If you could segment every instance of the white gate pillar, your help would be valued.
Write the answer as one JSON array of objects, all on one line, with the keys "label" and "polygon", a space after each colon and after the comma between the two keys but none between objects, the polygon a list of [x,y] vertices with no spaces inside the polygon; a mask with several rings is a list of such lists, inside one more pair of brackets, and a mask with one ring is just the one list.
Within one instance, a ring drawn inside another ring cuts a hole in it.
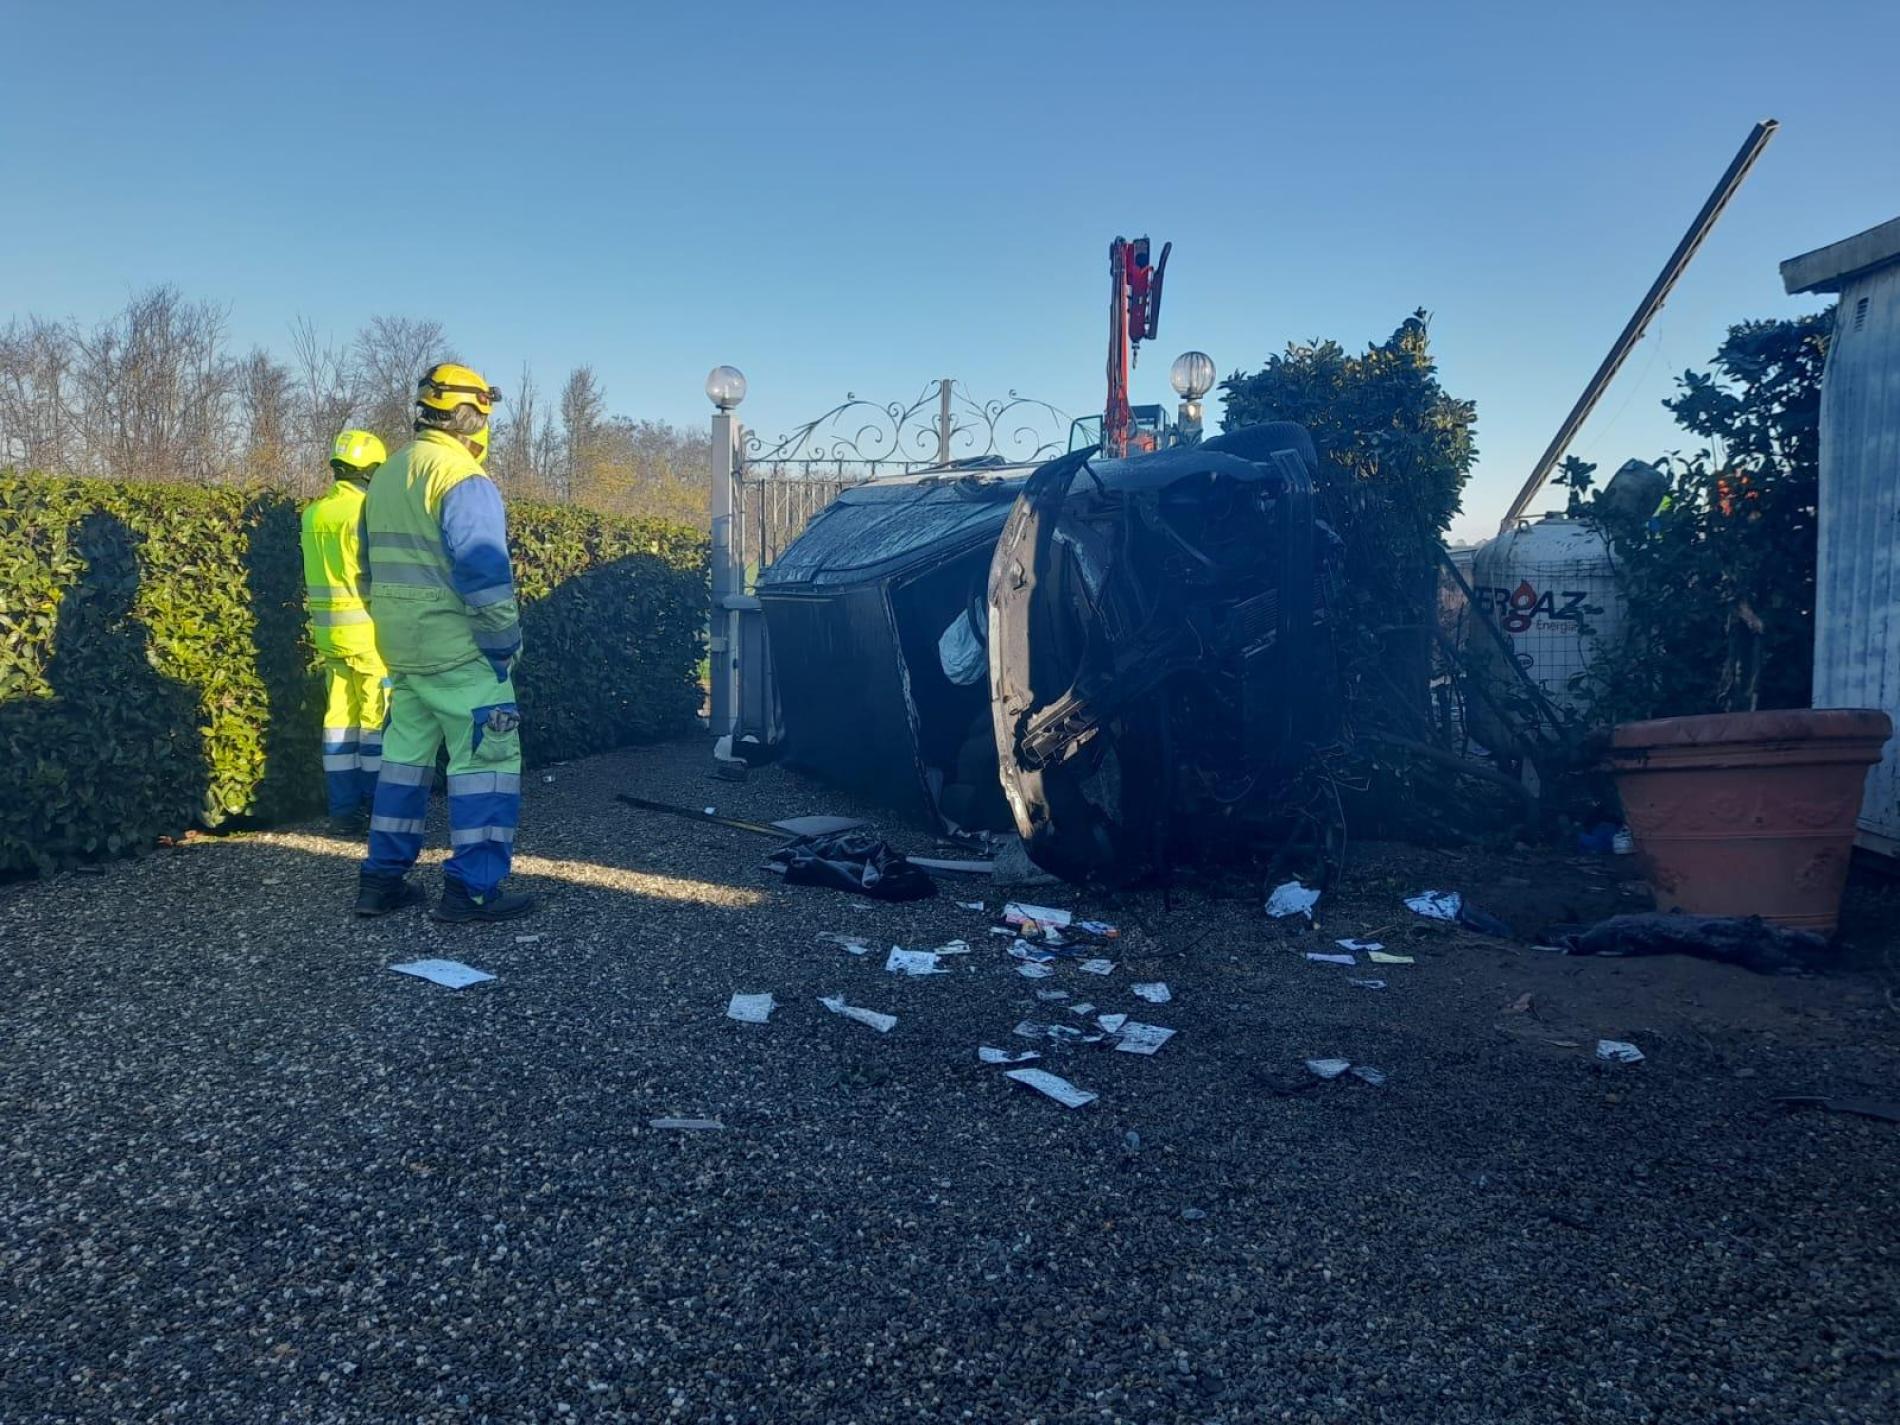
[{"label": "white gate pillar", "polygon": [[705,389],[716,410],[711,422],[710,459],[711,571],[711,611],[709,631],[711,698],[710,729],[716,739],[733,733],[738,720],[737,667],[738,651],[736,599],[744,593],[743,553],[733,535],[738,503],[739,445],[742,432],[735,411],[746,395],[746,378],[734,367],[721,365],[708,374]]}]

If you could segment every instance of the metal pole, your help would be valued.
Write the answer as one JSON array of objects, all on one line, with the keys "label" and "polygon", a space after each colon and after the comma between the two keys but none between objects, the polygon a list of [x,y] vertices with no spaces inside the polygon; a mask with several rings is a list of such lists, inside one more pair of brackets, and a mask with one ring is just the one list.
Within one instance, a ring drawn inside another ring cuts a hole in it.
[{"label": "metal pole", "polygon": [[938,443],[937,465],[948,465],[951,459],[951,443],[952,415],[951,410],[952,378],[941,378],[939,384]]},{"label": "metal pole", "polygon": [[1775,119],[1766,119],[1756,124],[1702,207],[1529,476],[1501,523],[1500,533],[1508,531],[1536,495],[1665,300],[1779,126]]},{"label": "metal pole", "polygon": [[733,529],[735,457],[737,446],[737,417],[731,410],[718,410],[712,418],[710,446],[711,512],[711,586],[712,602],[709,635],[709,652],[711,691],[711,730],[716,739],[730,733],[736,724],[737,708],[734,672],[737,651],[730,636],[730,600],[739,591],[740,577],[734,555]]}]

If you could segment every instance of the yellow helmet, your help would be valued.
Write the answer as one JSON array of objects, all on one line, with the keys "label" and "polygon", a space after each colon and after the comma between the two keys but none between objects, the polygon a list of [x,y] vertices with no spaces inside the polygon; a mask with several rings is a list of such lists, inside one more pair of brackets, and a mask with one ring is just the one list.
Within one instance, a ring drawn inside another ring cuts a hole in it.
[{"label": "yellow helmet", "polygon": [[334,467],[341,466],[359,474],[368,474],[387,460],[387,452],[383,441],[374,433],[358,429],[350,429],[340,432],[334,440],[330,464]]},{"label": "yellow helmet", "polygon": [[438,363],[422,376],[418,383],[417,405],[427,409],[447,414],[464,405],[472,405],[485,422],[494,404],[502,399],[502,393],[472,368],[456,363]]}]

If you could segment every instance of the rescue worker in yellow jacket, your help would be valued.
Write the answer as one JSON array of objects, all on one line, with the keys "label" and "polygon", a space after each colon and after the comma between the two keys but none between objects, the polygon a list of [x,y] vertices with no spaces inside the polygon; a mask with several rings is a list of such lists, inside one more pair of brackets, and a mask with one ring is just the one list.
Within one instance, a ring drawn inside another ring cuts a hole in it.
[{"label": "rescue worker in yellow jacket", "polygon": [[364,552],[360,540],[360,526],[370,479],[387,457],[383,441],[368,431],[346,429],[335,438],[330,463],[336,481],[328,492],[305,507],[301,519],[301,543],[311,637],[322,659],[328,689],[321,740],[330,816],[339,829],[360,832],[366,824],[380,764],[382,731],[386,710],[385,669],[379,657],[364,594]]},{"label": "rescue worker in yellow jacket", "polygon": [[533,898],[499,888],[510,867],[520,805],[520,716],[510,672],[522,644],[502,498],[483,470],[492,408],[501,396],[479,373],[458,363],[433,366],[418,384],[414,440],[378,469],[366,497],[364,535],[370,572],[369,598],[378,647],[390,677],[390,708],[356,908],[358,915],[379,915],[422,900],[421,891],[404,879],[419,855],[438,752],[448,745],[447,794],[451,849],[435,918],[451,922],[505,920],[533,910]]}]

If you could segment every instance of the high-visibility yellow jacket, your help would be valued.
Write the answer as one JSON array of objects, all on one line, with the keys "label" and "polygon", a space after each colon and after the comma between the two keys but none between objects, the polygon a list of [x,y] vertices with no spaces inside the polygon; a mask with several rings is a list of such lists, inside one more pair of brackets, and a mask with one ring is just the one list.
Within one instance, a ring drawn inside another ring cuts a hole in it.
[{"label": "high-visibility yellow jacket", "polygon": [[505,516],[499,492],[461,441],[439,431],[425,431],[378,468],[372,480],[365,510],[370,602],[381,658],[392,671],[423,674],[444,672],[485,657],[501,676],[520,649],[518,610],[508,552]]},{"label": "high-visibility yellow jacket", "polygon": [[313,642],[323,655],[346,659],[376,654],[375,637],[362,585],[365,569],[360,531],[366,493],[364,486],[354,481],[338,479],[329,492],[308,504],[301,515],[301,544],[308,614]]}]

